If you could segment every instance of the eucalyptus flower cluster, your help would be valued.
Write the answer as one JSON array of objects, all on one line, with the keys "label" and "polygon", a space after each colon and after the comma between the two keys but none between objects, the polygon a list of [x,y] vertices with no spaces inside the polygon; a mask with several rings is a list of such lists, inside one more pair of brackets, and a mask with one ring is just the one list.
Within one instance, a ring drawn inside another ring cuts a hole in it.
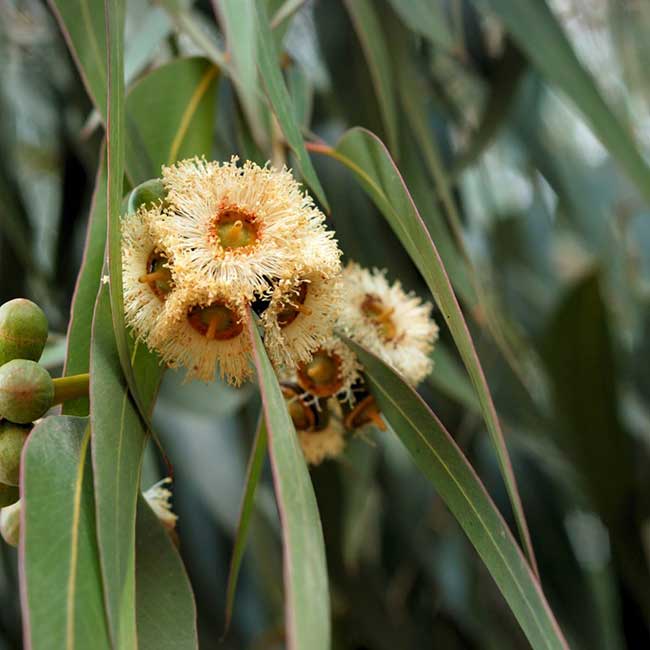
[{"label": "eucalyptus flower cluster", "polygon": [[338,333],[363,344],[416,386],[431,370],[430,353],[438,333],[429,304],[404,291],[398,283],[391,285],[382,271],[368,271],[351,262],[343,271],[335,234],[325,227],[325,217],[288,170],[246,162],[241,165],[236,157],[223,163],[194,158],[163,168],[159,197],[145,202],[122,219],[122,251],[125,317],[135,336],[158,354],[166,366],[186,368],[186,379],[212,381],[217,373],[235,387],[252,378],[250,319],[260,328],[265,348],[275,368],[305,456],[312,464],[341,453],[347,432],[355,431],[369,423],[384,427],[377,405],[365,389],[360,362]]}]

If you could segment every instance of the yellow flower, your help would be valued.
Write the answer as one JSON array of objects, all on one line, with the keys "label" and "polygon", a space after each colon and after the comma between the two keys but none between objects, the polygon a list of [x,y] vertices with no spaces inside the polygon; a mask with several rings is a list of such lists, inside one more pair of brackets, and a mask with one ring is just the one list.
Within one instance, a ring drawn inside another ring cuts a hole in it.
[{"label": "yellow flower", "polygon": [[299,273],[295,276],[278,282],[271,296],[270,303],[261,316],[261,320],[264,330],[264,342],[273,363],[293,368],[298,364],[309,361],[314,351],[331,336],[340,304],[341,294],[337,276],[329,277],[317,271]]},{"label": "yellow flower", "polygon": [[399,281],[389,285],[384,271],[365,269],[354,263],[349,263],[342,273],[343,297],[338,327],[352,339],[363,345],[397,371],[411,384],[418,385],[432,370],[431,352],[438,337],[438,327],[430,315],[432,306],[411,293],[405,293]]},{"label": "yellow flower", "polygon": [[333,336],[325,341],[313,354],[312,358],[308,361],[298,365],[295,370],[295,381],[312,401],[335,396],[342,402],[350,402],[354,399],[352,389],[353,385],[361,378],[360,372],[361,367],[354,353],[337,337]]},{"label": "yellow flower", "polygon": [[142,208],[135,213],[123,218],[121,223],[122,237],[122,258],[125,318],[137,337],[150,345],[150,335],[165,317],[167,310],[167,298],[175,289],[175,280],[171,262],[171,256],[153,233],[152,225],[160,214],[160,207],[153,207],[149,209]]},{"label": "yellow flower", "polygon": [[[310,233],[324,232],[324,217],[288,170],[278,170],[248,162],[239,167],[234,156],[229,163],[209,163],[200,159],[187,160],[162,169],[168,207],[157,228],[164,243],[174,256],[178,272],[192,277],[192,282],[209,291],[213,285],[229,287],[231,294],[251,300],[254,295],[267,293],[275,279],[291,277],[301,262],[301,256],[312,251],[305,250],[304,241]],[[337,264],[339,250],[334,246]]]},{"label": "yellow flower", "polygon": [[229,292],[212,287],[210,292],[182,285],[181,289],[171,295],[165,321],[161,323],[152,342],[164,362],[171,367],[183,367],[187,369],[186,380],[197,379],[208,382],[213,381],[218,368],[221,377],[236,387],[252,376],[250,357],[251,344],[246,325],[248,313],[245,303],[240,299],[233,298]]}]

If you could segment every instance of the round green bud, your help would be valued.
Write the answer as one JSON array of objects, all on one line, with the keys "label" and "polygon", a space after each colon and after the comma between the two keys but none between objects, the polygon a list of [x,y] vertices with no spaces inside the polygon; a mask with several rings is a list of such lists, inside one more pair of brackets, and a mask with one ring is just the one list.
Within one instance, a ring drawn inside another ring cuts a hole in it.
[{"label": "round green bud", "polygon": [[31,426],[15,424],[8,421],[4,420],[0,422],[0,482],[8,485],[15,486],[19,485],[20,464],[21,452],[27,437],[31,430]]},{"label": "round green bud", "polygon": [[54,385],[52,379],[46,369],[33,361],[16,359],[0,366],[0,416],[11,422],[22,424],[27,424],[41,417],[52,405],[54,394]]},{"label": "round green bud", "polygon": [[45,314],[39,306],[26,299],[15,299],[0,305],[0,366],[14,359],[27,359],[36,361],[40,358],[48,336],[48,324]]},{"label": "round green bud", "polygon": [[12,546],[17,547],[19,543],[20,521],[21,501],[19,500],[7,507],[2,508],[0,512],[0,534],[7,543]]},{"label": "round green bud", "polygon": [[16,486],[0,483],[0,508],[4,508],[13,504],[19,499],[19,488]]},{"label": "round green bud", "polygon": [[144,182],[133,189],[129,195],[127,201],[127,214],[134,214],[142,205],[149,206],[162,202],[165,204],[166,191],[161,178],[155,178]]}]

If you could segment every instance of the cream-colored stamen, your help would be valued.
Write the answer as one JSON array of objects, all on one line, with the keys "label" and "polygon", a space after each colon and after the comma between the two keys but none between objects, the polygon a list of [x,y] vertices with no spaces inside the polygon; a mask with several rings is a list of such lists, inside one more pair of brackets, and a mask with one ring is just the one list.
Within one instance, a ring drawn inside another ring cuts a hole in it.
[{"label": "cream-colored stamen", "polygon": [[217,313],[212,318],[209,323],[208,328],[206,332],[206,337],[210,340],[214,340],[217,330],[221,323],[222,319],[221,314]]}]

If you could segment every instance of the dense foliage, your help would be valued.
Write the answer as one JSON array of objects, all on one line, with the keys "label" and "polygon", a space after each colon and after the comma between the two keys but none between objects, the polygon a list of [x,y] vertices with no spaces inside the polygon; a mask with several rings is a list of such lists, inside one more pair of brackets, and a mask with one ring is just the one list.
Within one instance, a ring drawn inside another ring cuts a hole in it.
[{"label": "dense foliage", "polygon": [[[55,376],[90,372],[90,397],[65,401],[63,417],[48,417],[32,432],[22,457],[20,484],[23,513],[19,553],[3,543],[0,576],[0,648],[57,648],[197,648],[328,648],[352,650],[402,648],[583,648],[607,650],[650,646],[649,430],[650,211],[648,42],[650,12],[642,2],[560,0],[156,0],[13,0],[0,4],[0,189],[0,302],[27,296],[47,313],[50,335],[40,363]],[[254,327],[250,332],[259,384],[183,383],[183,373],[162,370],[155,356],[129,338],[122,311],[119,219],[132,189],[161,174],[161,166],[196,155],[212,160],[286,161],[326,214],[346,259],[382,269],[435,306],[441,337],[433,353],[434,370],[417,394],[387,366],[351,341],[390,429],[367,428],[349,441],[344,454],[307,472],[276,380]],[[140,494],[168,474],[171,463],[178,549]]]}]

